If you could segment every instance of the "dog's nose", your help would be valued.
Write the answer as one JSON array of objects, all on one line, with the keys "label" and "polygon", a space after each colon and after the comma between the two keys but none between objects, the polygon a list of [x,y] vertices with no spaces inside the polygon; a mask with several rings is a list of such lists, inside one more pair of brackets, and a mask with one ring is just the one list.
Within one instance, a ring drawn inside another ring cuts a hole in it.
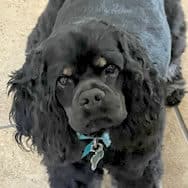
[{"label": "dog's nose", "polygon": [[105,96],[105,95],[104,91],[101,90],[97,88],[93,88],[95,89],[92,89],[82,92],[79,98],[79,105],[85,109],[91,110],[100,106]]}]

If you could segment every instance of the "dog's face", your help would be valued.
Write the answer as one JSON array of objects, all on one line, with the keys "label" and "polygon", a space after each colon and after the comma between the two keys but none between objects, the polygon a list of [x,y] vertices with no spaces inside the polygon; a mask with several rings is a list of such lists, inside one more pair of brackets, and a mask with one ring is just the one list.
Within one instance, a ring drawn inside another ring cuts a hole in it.
[{"label": "dog's face", "polygon": [[[162,119],[164,93],[162,83],[146,54],[138,39],[134,35],[117,31],[117,29],[104,23],[93,22],[78,29],[76,31],[69,26],[52,33],[48,39],[42,42],[40,46],[33,50],[26,58],[26,62],[22,68],[14,74],[9,82],[10,88],[10,92],[15,91],[11,114],[17,125],[17,131],[16,138],[18,143],[22,144],[23,135],[32,139],[32,144],[37,146],[39,153],[47,153],[48,157],[56,161],[54,154],[62,160],[74,160],[72,158],[77,157],[74,161],[80,159],[82,150],[85,146],[77,137],[76,132],[82,133],[95,136],[100,135],[104,130],[108,130],[112,142],[111,147],[117,150],[124,150],[125,148],[131,151],[138,147],[140,143],[149,144],[147,137],[153,138],[162,124]],[[80,152],[80,156],[76,154]]]},{"label": "dog's face", "polygon": [[[53,75],[56,79],[55,93],[56,99],[61,108],[64,108],[70,126],[77,132],[88,134],[95,133],[113,126],[118,126],[126,118],[127,114],[125,103],[125,98],[122,91],[124,77],[122,72],[124,66],[123,57],[116,46],[106,49],[100,49],[100,44],[91,44],[88,38],[78,33],[71,33],[64,34],[60,33],[48,40],[46,44],[44,56],[45,59],[48,64],[48,69],[52,68],[52,71],[47,74]],[[110,40],[116,44],[112,37],[107,39]],[[58,69],[54,71],[52,67],[56,66]],[[104,45],[105,41],[99,41]]]},{"label": "dog's face", "polygon": [[[56,92],[56,96],[58,101],[64,108],[68,117],[69,123],[70,125],[75,131],[88,134],[99,131],[99,130],[108,128],[112,126],[117,126],[125,119],[127,114],[125,106],[125,99],[123,94],[121,90],[122,88],[123,81],[120,68],[114,63],[108,64],[107,60],[103,57],[95,57],[97,58],[92,60],[86,64],[83,72],[77,78],[75,73],[79,71],[74,67],[67,67],[63,69],[63,74],[59,77],[57,81]],[[79,67],[80,62],[77,62]],[[73,71],[74,68],[75,74]]]}]

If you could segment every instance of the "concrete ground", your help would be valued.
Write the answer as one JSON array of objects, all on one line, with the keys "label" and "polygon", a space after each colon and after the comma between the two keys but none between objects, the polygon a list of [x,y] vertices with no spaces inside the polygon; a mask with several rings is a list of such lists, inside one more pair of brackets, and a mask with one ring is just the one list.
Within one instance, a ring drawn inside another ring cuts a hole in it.
[{"label": "concrete ground", "polygon": [[[3,129],[3,126],[9,125],[8,114],[12,99],[7,97],[6,84],[8,80],[8,75],[10,72],[20,68],[24,61],[24,50],[27,36],[36,22],[36,20],[46,4],[47,0],[0,0],[0,69],[0,188],[48,188],[47,177],[45,169],[40,163],[41,159],[36,153],[26,152],[22,151],[16,144],[14,140],[14,128],[7,128]],[[181,128],[180,127],[180,122],[177,117],[176,111],[173,109],[168,109],[167,116],[167,124],[165,134],[163,154],[164,158],[165,174],[163,180],[164,188],[188,188],[188,144]],[[185,123],[188,125],[188,93],[179,107]],[[188,61],[188,51],[185,51],[183,58],[183,69],[185,78],[188,80],[188,65],[186,64]],[[187,24],[188,22],[188,0],[182,0],[183,6],[185,10]]]}]

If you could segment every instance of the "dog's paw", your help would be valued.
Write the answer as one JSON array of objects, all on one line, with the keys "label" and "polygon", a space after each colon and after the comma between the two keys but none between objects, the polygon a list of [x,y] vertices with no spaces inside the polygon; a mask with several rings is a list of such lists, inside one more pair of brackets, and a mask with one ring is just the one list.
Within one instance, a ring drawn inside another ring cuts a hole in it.
[{"label": "dog's paw", "polygon": [[166,105],[170,107],[173,106],[178,105],[181,101],[183,98],[185,94],[185,90],[184,88],[185,82],[182,78],[181,80],[177,80],[173,82],[167,83],[167,90],[166,101]]},{"label": "dog's paw", "polygon": [[183,79],[181,67],[178,64],[172,63],[169,68],[168,71],[167,76],[166,99],[166,105],[170,107],[174,106],[179,104],[184,96],[185,92],[184,88],[185,86],[185,80]]}]

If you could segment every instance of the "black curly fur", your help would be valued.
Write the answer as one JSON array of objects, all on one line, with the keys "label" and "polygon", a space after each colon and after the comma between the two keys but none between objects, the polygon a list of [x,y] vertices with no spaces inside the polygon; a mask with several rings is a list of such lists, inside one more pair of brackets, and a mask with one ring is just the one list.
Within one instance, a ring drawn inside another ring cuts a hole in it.
[{"label": "black curly fur", "polygon": [[[105,158],[100,162],[96,172],[91,172],[88,158],[81,160],[81,154],[86,144],[78,140],[75,133],[69,125],[65,111],[58,103],[55,96],[56,76],[47,74],[49,68],[44,56],[42,43],[51,33],[58,11],[65,1],[50,1],[46,9],[39,19],[37,24],[30,36],[28,40],[26,52],[28,53],[24,66],[13,74],[8,84],[10,87],[9,93],[13,92],[14,96],[12,108],[10,116],[16,123],[17,132],[16,139],[19,145],[24,145],[24,137],[32,140],[32,146],[36,147],[39,153],[43,155],[43,159],[48,171],[50,184],[52,188],[100,187],[96,184],[102,180],[103,171],[102,168],[107,168],[117,183],[118,188],[130,187],[131,188],[153,188],[158,186],[162,174],[161,153],[161,146],[164,126],[165,114],[165,90],[166,84],[161,79],[154,68],[151,64],[144,49],[140,45],[139,41],[133,34],[117,32],[115,27],[107,26],[103,22],[104,28],[108,27],[110,35],[112,35],[116,42],[116,46],[124,59],[124,68],[123,72],[124,78],[122,90],[125,96],[128,115],[122,124],[117,127],[109,129],[112,143],[109,149],[105,151]],[[171,8],[170,3],[166,2],[169,7],[167,12],[169,23],[172,23],[172,13],[168,10]],[[172,64],[174,63],[173,59],[177,46],[174,41],[173,45]],[[83,36],[87,38],[90,36],[90,31],[83,30]],[[79,43],[72,50],[77,51],[79,46],[84,45]],[[97,46],[92,43],[88,48],[91,46],[98,51]],[[184,48],[181,46],[181,53],[177,53],[179,58]],[[167,102],[168,104],[172,103],[170,98]],[[180,35],[184,35],[183,29]],[[180,98],[178,93],[175,97]],[[179,3],[179,1],[169,1]]]}]

